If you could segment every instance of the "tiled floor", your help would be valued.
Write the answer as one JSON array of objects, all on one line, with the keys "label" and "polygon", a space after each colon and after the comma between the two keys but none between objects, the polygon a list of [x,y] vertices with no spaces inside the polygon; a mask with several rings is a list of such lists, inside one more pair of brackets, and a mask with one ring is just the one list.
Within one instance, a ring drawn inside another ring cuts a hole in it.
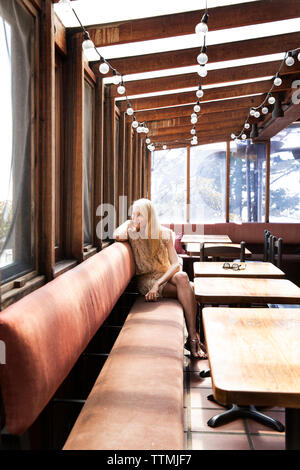
[{"label": "tiled floor", "polygon": [[[188,351],[184,357],[184,378],[185,382],[184,395],[185,437],[185,449],[194,450],[284,450],[285,446],[285,433],[274,431],[270,428],[249,419],[238,419],[231,423],[216,428],[212,428],[207,425],[209,418],[225,410],[224,408],[208,400],[207,396],[212,393],[211,378],[206,378],[202,379],[199,375],[200,370],[205,370],[209,368],[207,360],[200,360],[190,359]],[[285,418],[285,413],[284,409],[269,408],[263,411],[270,416],[274,417],[284,424]]]}]

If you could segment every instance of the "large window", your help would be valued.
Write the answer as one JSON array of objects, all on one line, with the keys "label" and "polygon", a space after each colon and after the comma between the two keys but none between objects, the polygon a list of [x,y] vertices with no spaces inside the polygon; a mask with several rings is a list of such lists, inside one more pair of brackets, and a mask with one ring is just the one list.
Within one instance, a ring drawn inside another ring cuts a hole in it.
[{"label": "large window", "polygon": [[190,152],[190,222],[206,223],[211,222],[224,222],[226,218],[226,143],[213,144],[191,147]]},{"label": "large window", "polygon": [[262,143],[251,144],[249,140],[239,143],[231,142],[230,147],[230,199],[229,222],[265,222],[265,202],[266,158],[266,145]]},{"label": "large window", "polygon": [[186,148],[172,149],[157,151],[153,152],[152,156],[151,175],[151,197],[156,209],[161,223],[179,223],[186,220],[186,169],[187,165],[186,158]]},{"label": "large window", "polygon": [[34,143],[35,139],[34,128],[35,123],[32,117],[35,105],[34,100],[34,85],[33,81],[34,71],[34,20],[30,13],[14,0],[10,2],[1,2],[0,7],[0,48],[1,64],[0,97],[1,107],[0,118],[1,140],[0,177],[0,262],[2,277],[2,283],[33,269],[35,261],[34,246],[34,221],[35,217],[34,196]]},{"label": "large window", "polygon": [[279,133],[271,139],[270,172],[270,222],[300,222],[300,127],[300,123],[295,123]]}]

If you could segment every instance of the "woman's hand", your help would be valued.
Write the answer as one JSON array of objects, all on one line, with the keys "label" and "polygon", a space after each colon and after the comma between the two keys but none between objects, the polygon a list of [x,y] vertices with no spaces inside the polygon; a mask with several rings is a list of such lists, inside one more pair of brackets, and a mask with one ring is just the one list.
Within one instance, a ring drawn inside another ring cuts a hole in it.
[{"label": "woman's hand", "polygon": [[145,300],[148,301],[157,301],[158,297],[158,293],[159,285],[157,281],[156,281],[151,289],[145,296]]}]

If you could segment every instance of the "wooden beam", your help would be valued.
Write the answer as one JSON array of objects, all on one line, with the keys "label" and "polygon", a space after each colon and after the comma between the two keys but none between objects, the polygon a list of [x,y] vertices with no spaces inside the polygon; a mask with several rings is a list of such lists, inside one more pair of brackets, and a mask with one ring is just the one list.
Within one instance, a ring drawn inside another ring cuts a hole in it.
[{"label": "wooden beam", "polygon": [[97,213],[97,209],[103,202],[103,152],[104,130],[104,91],[103,80],[98,77],[96,82],[95,91],[95,150],[94,173],[94,185],[95,191],[94,195],[95,201],[95,208],[93,216],[94,218],[94,224],[92,225],[96,227],[95,247],[102,248],[102,234],[103,230],[102,223],[102,219],[98,220],[100,213]]},{"label": "wooden beam", "polygon": [[[202,80],[205,85],[219,84],[226,82],[231,82],[262,77],[273,76],[277,73],[282,61],[272,61],[270,62],[253,64],[222,69],[217,69],[209,71],[208,75]],[[125,81],[127,96],[146,93],[165,91],[198,86],[199,82],[199,75],[196,73],[190,73],[157,78],[129,81]],[[291,74],[296,73],[300,71],[300,62],[295,60],[295,64],[291,67],[284,65],[281,70],[281,74],[285,76]],[[99,68],[99,64],[91,63],[91,67],[96,75],[100,75]],[[119,96],[117,92],[117,87],[112,85],[112,95]]]},{"label": "wooden beam", "polygon": [[261,128],[259,131],[259,137],[252,139],[255,141],[264,141],[269,139],[275,135],[283,129],[287,127],[292,123],[296,121],[300,118],[300,108],[299,104],[295,104],[291,103],[288,107],[286,106],[284,110],[284,117],[277,118],[273,118],[267,123],[265,127]]},{"label": "wooden beam", "polygon": [[[241,120],[235,120],[223,122],[220,115],[220,120],[217,124],[208,122],[204,124],[196,124],[196,130],[197,134],[201,132],[205,132],[211,130],[228,130],[232,129],[231,133],[241,126]],[[154,130],[150,129],[149,136],[152,140],[152,137],[162,137],[165,135],[171,135],[181,133],[185,133],[191,136],[190,131],[194,125],[190,125],[186,126],[178,126],[171,128],[163,128]]]},{"label": "wooden beam", "polygon": [[114,205],[115,199],[114,195],[115,191],[115,173],[116,175],[115,166],[115,107],[114,98],[111,98],[108,87],[105,90],[104,122],[104,155],[103,174],[104,178],[103,195],[103,200],[104,204],[109,204]]},{"label": "wooden beam", "polygon": [[[207,48],[207,51],[210,63],[218,62],[226,60],[232,60],[253,57],[254,51],[256,56],[266,55],[283,52],[299,47],[300,39],[300,32],[290,33],[274,36],[212,45]],[[199,47],[193,48],[142,55],[109,60],[110,64],[123,75],[168,69],[180,67],[188,66],[197,64],[197,57],[199,53]]]},{"label": "wooden beam", "polygon": [[[200,23],[204,10],[193,11],[149,18],[118,22],[87,27],[90,35],[97,47],[102,47],[106,45],[120,44],[132,42],[149,40],[189,34],[194,34],[196,24]],[[240,26],[244,26],[282,20],[300,16],[300,6],[298,0],[290,0],[284,4],[284,9],[282,4],[282,0],[265,0],[261,2],[250,2],[239,5],[234,5],[212,8],[209,11],[209,31],[213,31]]]},{"label": "wooden beam", "polygon": [[186,215],[186,220],[188,224],[190,221],[190,146],[187,146],[187,186],[186,205],[187,210]]},{"label": "wooden beam", "polygon": [[[251,106],[255,107],[260,105],[262,101],[262,96],[251,96],[253,97],[238,98],[205,103],[202,104],[201,109],[201,115],[209,113],[214,113],[237,110],[244,108],[250,108]],[[191,115],[191,105],[183,105],[181,106],[177,106],[153,110],[136,112],[136,119],[140,122],[147,121],[147,122],[165,119],[169,119],[179,117]]]},{"label": "wooden beam", "polygon": [[64,26],[59,18],[55,13],[54,16],[54,29],[55,45],[61,53],[65,56],[67,55],[67,47],[66,30]]},{"label": "wooden beam", "polygon": [[226,191],[225,208],[225,212],[226,222],[229,222],[230,206],[230,144],[229,139],[226,143]]},{"label": "wooden beam", "polygon": [[269,218],[270,198],[270,140],[267,140],[266,145],[266,172],[265,193],[265,223],[269,223]]},{"label": "wooden beam", "polygon": [[[218,100],[235,97],[251,95],[258,93],[268,93],[272,86],[273,82],[272,80],[263,80],[265,81],[253,82],[243,84],[212,88],[206,90],[203,98],[204,102],[209,101]],[[181,92],[144,98],[132,99],[130,101],[132,108],[136,111],[150,109],[162,108],[170,106],[176,106],[191,103],[196,103],[197,99],[194,91],[190,92]],[[290,89],[292,81],[292,78],[285,78],[280,87],[276,87],[276,92]],[[125,100],[121,102],[120,108],[124,112],[127,108],[127,103]]]},{"label": "wooden beam", "polygon": [[[222,135],[216,135],[212,136],[204,136],[203,138],[199,139],[198,140],[198,145],[205,145],[210,143],[225,142],[229,139],[226,136]],[[167,144],[167,148],[182,148],[186,147],[190,145],[190,142],[179,136],[178,135],[178,139],[174,140],[173,139],[168,142],[163,142]],[[162,149],[162,145],[163,143],[159,144],[155,144],[157,145],[156,150],[161,150]]]},{"label": "wooden beam", "polygon": [[[184,142],[188,142],[191,138],[191,137],[192,136],[187,133],[183,132],[183,133],[178,132],[177,134],[171,134],[163,136],[153,136],[151,140],[155,143],[155,142],[163,144],[169,142],[180,140]],[[221,130],[221,132],[215,131],[217,130],[212,130],[198,134],[198,140],[200,143],[203,139],[204,140],[212,138],[212,140],[215,136],[222,137],[223,137],[224,141],[225,141],[230,139],[230,129],[228,129],[228,131]]]}]

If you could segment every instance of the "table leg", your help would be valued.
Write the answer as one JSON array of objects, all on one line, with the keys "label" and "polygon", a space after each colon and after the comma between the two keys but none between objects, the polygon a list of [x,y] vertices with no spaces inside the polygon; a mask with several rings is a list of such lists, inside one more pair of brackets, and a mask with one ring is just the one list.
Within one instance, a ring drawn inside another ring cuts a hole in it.
[{"label": "table leg", "polygon": [[285,412],[286,420],[286,429],[285,442],[286,450],[300,450],[300,409],[286,408]]}]

